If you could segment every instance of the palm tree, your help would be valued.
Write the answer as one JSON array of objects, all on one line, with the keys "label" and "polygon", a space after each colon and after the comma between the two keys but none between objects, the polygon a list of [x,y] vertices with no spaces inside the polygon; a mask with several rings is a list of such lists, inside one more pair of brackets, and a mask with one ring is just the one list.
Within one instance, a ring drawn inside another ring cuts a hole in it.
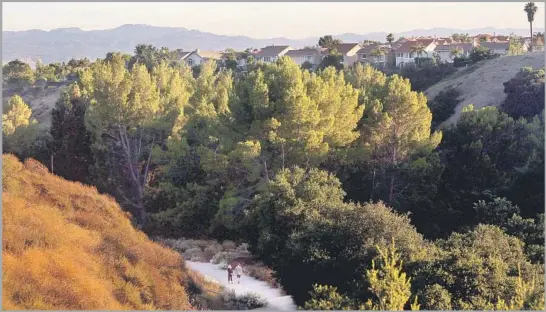
[{"label": "palm tree", "polygon": [[420,43],[417,44],[411,47],[411,53],[413,54],[417,54],[418,56],[418,60],[417,64],[419,65],[419,58],[421,58],[421,56],[425,51],[425,47]]},{"label": "palm tree", "polygon": [[386,37],[387,42],[390,44],[394,41],[394,37],[392,33],[389,33]]},{"label": "palm tree", "polygon": [[531,42],[530,50],[532,53],[533,49],[533,37],[532,24],[534,20],[534,16],[537,10],[537,6],[532,2],[530,2],[525,5],[524,10],[527,13],[527,17],[530,24],[530,28]]},{"label": "palm tree", "polygon": [[456,48],[451,49],[450,53],[452,58],[453,58],[457,57],[463,53],[463,49],[459,47],[454,47]]},{"label": "palm tree", "polygon": [[[369,54],[375,57],[379,57],[385,55],[385,51],[379,47],[375,47]],[[377,62],[377,58],[374,62],[375,63]]]}]

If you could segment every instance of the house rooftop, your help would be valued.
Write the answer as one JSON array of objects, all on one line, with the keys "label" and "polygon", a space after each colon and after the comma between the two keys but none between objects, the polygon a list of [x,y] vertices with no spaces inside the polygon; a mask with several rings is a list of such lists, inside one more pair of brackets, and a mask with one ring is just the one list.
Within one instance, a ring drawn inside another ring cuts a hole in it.
[{"label": "house rooftop", "polygon": [[204,59],[213,59],[218,60],[222,58],[223,57],[223,53],[214,51],[205,51],[201,50],[197,49],[199,50],[194,51],[195,53]]},{"label": "house rooftop", "polygon": [[509,47],[509,42],[505,41],[507,42],[482,42],[481,41],[480,46],[483,47],[490,49],[508,49]]},{"label": "house rooftop", "polygon": [[277,57],[281,55],[285,50],[290,49],[290,46],[284,45],[280,45],[282,46],[268,46],[261,49],[256,53],[255,54],[256,57]]},{"label": "house rooftop", "polygon": [[374,49],[378,48],[384,51],[386,51],[390,48],[386,45],[380,44],[369,44],[365,45],[361,45],[363,46],[358,50],[357,54],[367,54],[371,53]]},{"label": "house rooftop", "polygon": [[394,52],[403,53],[407,53],[412,52],[412,47],[420,44],[424,47],[427,47],[436,41],[433,39],[420,39],[418,40],[412,41],[408,41],[397,44],[393,49]]},{"label": "house rooftop", "polygon": [[336,47],[337,51],[342,54],[346,54],[355,48],[360,46],[359,43],[340,43],[342,44],[337,44]]},{"label": "house rooftop", "polygon": [[302,48],[304,49],[290,50],[284,55],[291,57],[310,56],[320,51],[321,50],[319,50],[315,48]]},{"label": "house rooftop", "polygon": [[454,44],[450,44],[438,45],[435,49],[435,51],[440,52],[449,52],[453,49],[458,48],[462,49],[465,52],[470,51],[474,48],[473,47],[472,43],[452,43]]}]

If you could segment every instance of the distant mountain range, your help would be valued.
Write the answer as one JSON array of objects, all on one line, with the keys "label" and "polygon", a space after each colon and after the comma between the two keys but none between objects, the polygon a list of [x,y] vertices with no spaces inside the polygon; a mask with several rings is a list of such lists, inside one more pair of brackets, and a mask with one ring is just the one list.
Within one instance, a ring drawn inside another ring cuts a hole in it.
[{"label": "distant mountain range", "polygon": [[[204,50],[224,50],[228,48],[243,50],[250,47],[257,48],[269,45],[289,45],[295,47],[303,47],[307,45],[315,45],[318,41],[318,37],[311,37],[300,39],[277,38],[257,39],[244,36],[236,36],[220,35],[183,28],[167,27],[160,27],[140,25],[125,25],[112,29],[85,31],[78,28],[62,28],[49,31],[38,30],[16,31],[3,31],[3,63],[16,59],[32,63],[39,59],[45,63],[67,61],[73,58],[81,58],[86,57],[93,60],[104,57],[106,53],[116,51],[132,53],[137,44],[151,44],[158,47],[167,47],[171,49],[181,49],[188,51],[198,48]],[[418,29],[400,33],[395,33],[395,37],[422,36],[435,36],[440,37],[449,36],[453,33],[467,33],[474,35],[483,33],[508,35],[512,33],[522,36],[528,35],[528,29],[502,29],[488,27],[468,30],[445,28]],[[347,33],[333,36],[346,42],[360,42],[364,40],[384,41],[388,32],[375,32],[365,34]],[[543,28],[533,30],[544,32]]]}]

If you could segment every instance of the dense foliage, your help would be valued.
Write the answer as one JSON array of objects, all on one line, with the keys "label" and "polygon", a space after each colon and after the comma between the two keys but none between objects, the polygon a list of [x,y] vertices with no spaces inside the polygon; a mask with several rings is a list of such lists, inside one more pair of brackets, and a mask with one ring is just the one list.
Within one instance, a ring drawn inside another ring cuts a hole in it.
[{"label": "dense foliage", "polygon": [[[29,137],[33,147],[38,140],[52,158],[42,157],[54,172],[66,178],[96,185],[99,190],[112,194],[147,233],[159,236],[228,239],[247,242],[253,255],[273,269],[280,284],[302,307],[328,309],[464,309],[537,308],[544,304],[541,296],[544,244],[544,118],[542,110],[528,108],[542,105],[537,97],[522,95],[538,88],[537,73],[525,71],[506,84],[508,97],[520,113],[506,113],[494,107],[464,109],[457,124],[438,131],[436,126],[451,115],[460,93],[448,89],[427,105],[427,98],[419,92],[451,72],[452,67],[425,66],[388,76],[370,66],[357,65],[342,70],[335,50],[317,71],[305,70],[286,57],[272,63],[252,62],[243,74],[208,60],[195,71],[173,60],[177,52],[141,45],[132,56],[113,53],[93,63],[71,62],[78,79],[63,95],[53,111],[49,139]],[[5,112],[4,139],[15,143],[14,135],[33,126],[30,110],[20,98],[14,98]],[[35,156],[35,150],[23,144],[13,143],[7,147],[20,157]],[[337,42],[327,35],[319,43],[331,49]],[[490,57],[477,50],[473,58]],[[522,111],[522,97],[528,102]]]},{"label": "dense foliage", "polygon": [[529,118],[541,113],[544,109],[545,95],[545,73],[544,69],[533,70],[532,68],[523,68],[514,78],[504,83],[504,91],[507,96],[502,105],[503,110],[511,116],[515,118],[524,117]]}]

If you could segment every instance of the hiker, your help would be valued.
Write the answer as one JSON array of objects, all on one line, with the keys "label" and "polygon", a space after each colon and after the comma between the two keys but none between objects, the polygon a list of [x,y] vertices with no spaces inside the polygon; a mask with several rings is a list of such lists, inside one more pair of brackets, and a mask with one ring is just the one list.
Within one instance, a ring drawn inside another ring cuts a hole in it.
[{"label": "hiker", "polygon": [[242,274],[243,270],[241,266],[239,265],[241,264],[237,264],[236,269],[235,267],[235,272],[237,276],[238,285],[239,283],[240,285],[240,278]]},{"label": "hiker", "polygon": [[228,265],[227,269],[228,273],[228,284],[233,283],[232,277],[233,273],[233,269],[232,269],[231,265]]}]

